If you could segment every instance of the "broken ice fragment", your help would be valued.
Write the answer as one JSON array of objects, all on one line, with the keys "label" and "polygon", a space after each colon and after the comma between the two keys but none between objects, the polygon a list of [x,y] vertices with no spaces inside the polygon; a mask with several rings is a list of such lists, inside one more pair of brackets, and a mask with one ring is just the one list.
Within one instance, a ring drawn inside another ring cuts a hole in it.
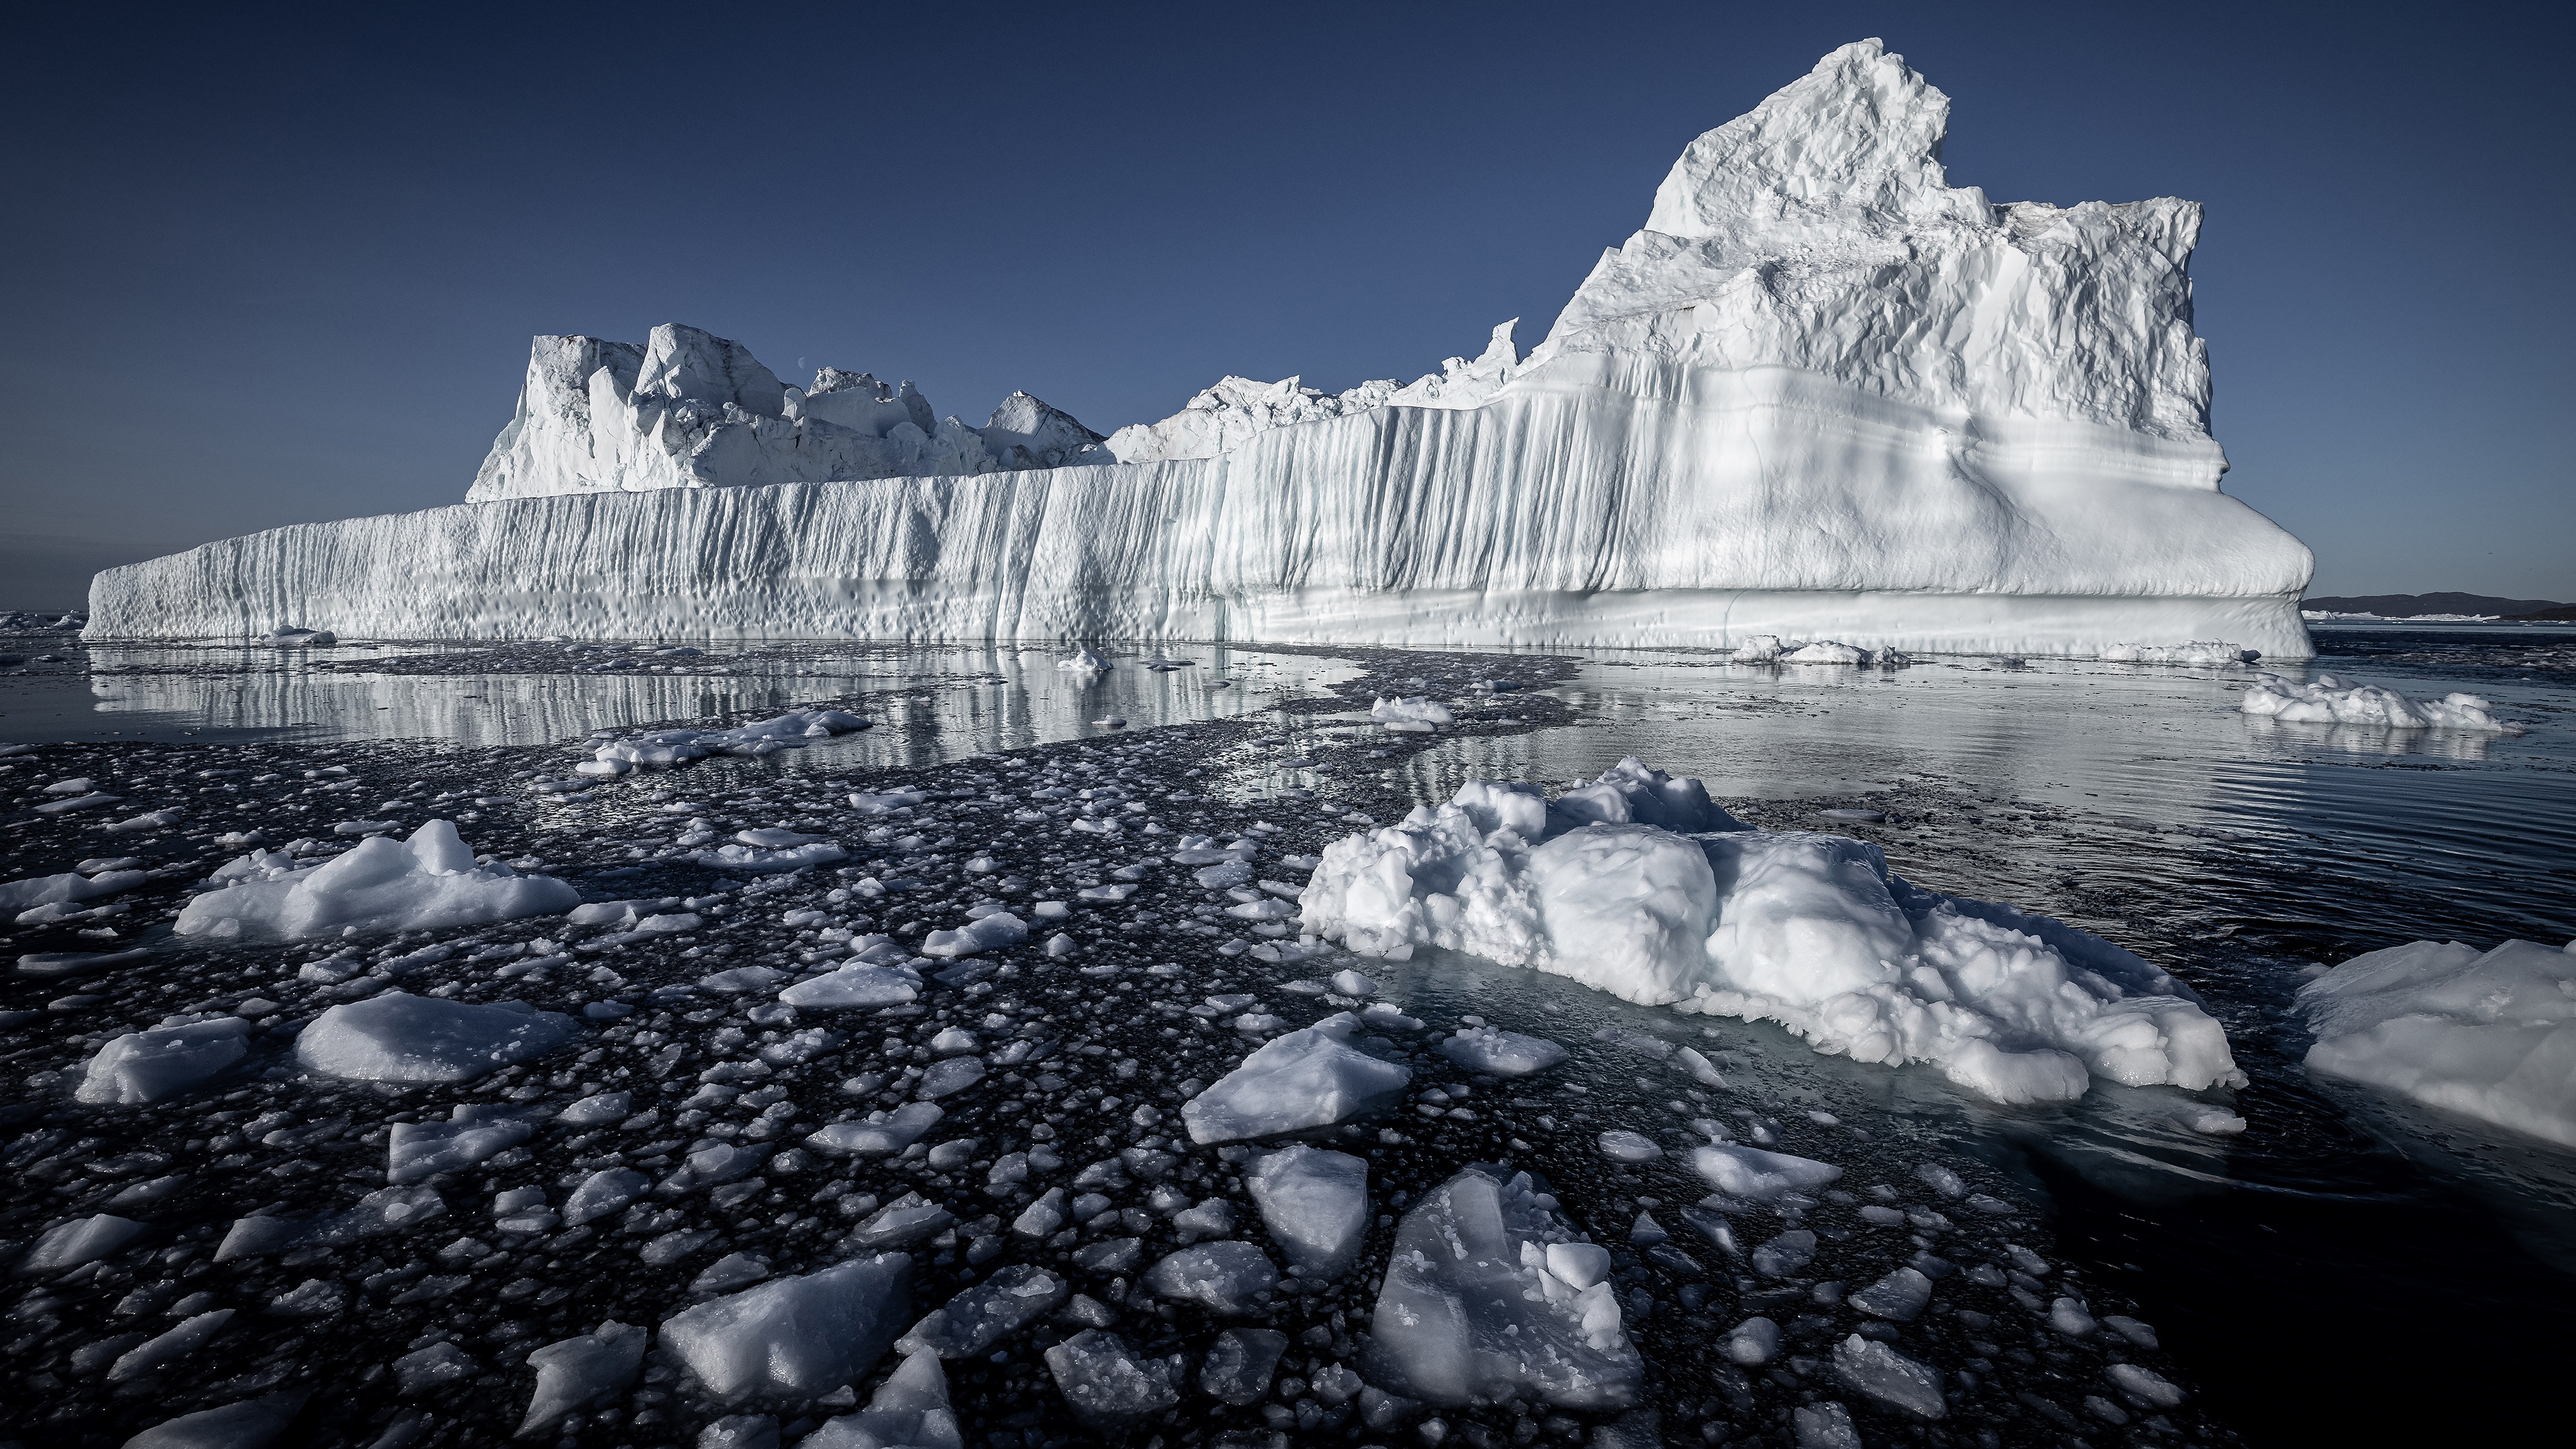
[{"label": "broken ice fragment", "polygon": [[1306,1029],[1282,1035],[1248,1056],[1240,1066],[1186,1104],[1182,1115],[1194,1140],[1203,1145],[1279,1134],[1334,1124],[1395,1103],[1410,1080],[1409,1069],[1363,1054],[1345,1041],[1359,1021],[1345,1012]]},{"label": "broken ice fragment", "polygon": [[1569,1054],[1562,1045],[1543,1039],[1489,1027],[1469,1027],[1438,1043],[1440,1052],[1466,1070],[1503,1076],[1526,1076],[1565,1061]]},{"label": "broken ice fragment", "polygon": [[755,1394],[807,1401],[855,1380],[873,1365],[894,1337],[909,1300],[910,1256],[884,1252],[809,1274],[782,1278],[689,1308],[662,1323],[662,1342],[716,1398],[733,1402]]},{"label": "broken ice fragment", "polygon": [[948,1395],[945,1375],[936,1354],[912,1352],[871,1398],[866,1410],[833,1418],[797,1444],[797,1449],[946,1449],[962,1449],[963,1439]]},{"label": "broken ice fragment", "polygon": [[1078,1416],[1097,1429],[1112,1431],[1136,1425],[1172,1407],[1179,1400],[1173,1365],[1161,1359],[1140,1360],[1122,1337],[1096,1329],[1087,1329],[1047,1350],[1044,1357],[1061,1393]]},{"label": "broken ice fragment", "polygon": [[1279,1275],[1268,1257],[1252,1244],[1234,1239],[1188,1246],[1165,1257],[1146,1274],[1145,1281],[1160,1297],[1196,1303],[1214,1313],[1233,1316],[1249,1315],[1263,1306]]},{"label": "broken ice fragment", "polygon": [[1768,1201],[1788,1193],[1816,1190],[1840,1178],[1843,1170],[1837,1166],[1803,1158],[1731,1144],[1714,1144],[1693,1150],[1691,1157],[1692,1166],[1723,1194],[1750,1201]]},{"label": "broken ice fragment", "polygon": [[537,1370],[537,1380],[528,1409],[515,1435],[528,1438],[603,1395],[625,1389],[640,1372],[648,1332],[641,1327],[608,1320],[593,1331],[549,1344],[530,1353],[525,1361]]},{"label": "broken ice fragment", "polygon": [[1835,1345],[1831,1363],[1835,1378],[1852,1390],[1929,1421],[1943,1418],[1947,1407],[1940,1386],[1941,1376],[1937,1370],[1899,1353],[1884,1344],[1855,1334]]},{"label": "broken ice fragment", "polygon": [[1308,1278],[1331,1279],[1355,1262],[1369,1221],[1366,1160],[1301,1144],[1256,1158],[1245,1172],[1245,1182],[1270,1234],[1292,1265]]},{"label": "broken ice fragment", "polygon": [[108,1042],[89,1060],[75,1098],[90,1104],[141,1105],[166,1099],[210,1079],[246,1055],[247,1021],[229,1016],[182,1026],[159,1028],[117,1036]]},{"label": "broken ice fragment", "polygon": [[966,1289],[914,1325],[895,1345],[898,1352],[909,1354],[929,1353],[945,1360],[977,1358],[1064,1303],[1070,1295],[1070,1286],[1062,1276],[1026,1264],[1000,1268],[982,1282]]},{"label": "broken ice fragment", "polygon": [[1249,1406],[1267,1397],[1275,1369],[1289,1342],[1285,1333],[1259,1328],[1230,1328],[1219,1334],[1210,1348],[1198,1378],[1201,1389],[1213,1397],[1237,1406]]}]

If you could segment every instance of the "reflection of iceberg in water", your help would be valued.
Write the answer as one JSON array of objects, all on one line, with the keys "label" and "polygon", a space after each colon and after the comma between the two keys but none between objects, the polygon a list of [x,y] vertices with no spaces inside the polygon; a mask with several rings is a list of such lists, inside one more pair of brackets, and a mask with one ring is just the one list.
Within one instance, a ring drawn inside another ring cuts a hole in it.
[{"label": "reflection of iceberg in water", "polygon": [[2484,731],[2393,729],[2382,726],[2294,722],[2253,715],[2246,716],[2248,738],[2285,752],[2322,747],[2353,755],[2394,757],[2412,754],[2459,761],[2485,761],[2498,736]]},{"label": "reflection of iceberg in water", "polygon": [[[221,656],[156,650],[93,650],[95,667],[139,671],[92,676],[94,710],[160,728],[287,732],[353,739],[446,741],[469,746],[527,745],[579,740],[594,730],[691,721],[845,700],[880,728],[780,757],[784,767],[799,771],[913,763],[1105,733],[1088,722],[1114,714],[1139,727],[1233,717],[1268,705],[1268,696],[1244,687],[1211,687],[1238,669],[1324,684],[1354,673],[1339,661],[1217,648],[1184,651],[1198,666],[1164,672],[1143,670],[1125,655],[1105,674],[1066,675],[1047,651],[979,647],[872,656],[861,661],[799,658],[758,673],[738,664],[726,674],[401,674],[264,667],[236,673],[203,672]],[[192,672],[141,672],[159,665]]]}]

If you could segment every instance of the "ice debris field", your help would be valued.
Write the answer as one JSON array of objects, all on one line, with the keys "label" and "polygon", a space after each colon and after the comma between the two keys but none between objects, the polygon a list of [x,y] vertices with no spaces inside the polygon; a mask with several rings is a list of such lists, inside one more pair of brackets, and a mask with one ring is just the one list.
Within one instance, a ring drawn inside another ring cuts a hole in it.
[{"label": "ice debris field", "polygon": [[[1755,1440],[1849,1442],[1947,1425],[1973,1440],[2112,1430],[2200,1437],[2197,1402],[2146,1321],[2061,1260],[2020,1188],[1979,1163],[1861,1127],[1870,1108],[1775,1067],[1751,1023],[1776,1023],[1875,1072],[1930,1068],[1975,1100],[2053,1103],[2100,1079],[2193,1091],[2234,1081],[2226,1038],[2178,982],[2073,927],[1908,884],[1862,841],[1748,827],[1700,785],[1632,760],[1571,787],[1481,781],[1388,825],[1300,790],[1246,798],[1208,764],[1279,740],[1228,720],[861,775],[780,773],[807,744],[869,721],[820,706],[785,716],[599,734],[566,747],[45,746],[0,758],[17,959],[5,1041],[22,1094],[6,1119],[14,1431],[57,1443],[1052,1445],[1132,1432],[1174,1443]],[[1471,657],[1436,678],[1351,680],[1354,712],[1393,749],[1434,749],[1446,733],[1527,728],[1470,687]],[[1535,968],[1530,991],[1461,1002],[1440,986],[1443,961]]]},{"label": "ice debris field", "polygon": [[1874,39],[1843,46],[1747,113],[1692,140],[1655,192],[1642,227],[1602,256],[1526,355],[1510,322],[1436,372],[1329,393],[1287,380],[1221,379],[1170,417],[1101,434],[1023,391],[976,426],[938,414],[915,387],[827,365],[804,388],[785,384],[741,344],[686,325],[656,326],[643,343],[551,335],[534,339],[519,402],[460,506],[272,530],[99,574],[87,622],[91,638],[535,638],[557,633],[926,640],[1235,639],[1413,646],[1717,646],[1806,663],[1892,664],[1919,652],[1992,652],[2179,663],[2310,656],[2297,602],[2312,572],[2305,546],[2219,487],[2227,458],[2210,432],[2211,377],[2187,271],[2203,218],[2195,201],[2000,203],[1950,180],[1940,158],[1951,100]]}]

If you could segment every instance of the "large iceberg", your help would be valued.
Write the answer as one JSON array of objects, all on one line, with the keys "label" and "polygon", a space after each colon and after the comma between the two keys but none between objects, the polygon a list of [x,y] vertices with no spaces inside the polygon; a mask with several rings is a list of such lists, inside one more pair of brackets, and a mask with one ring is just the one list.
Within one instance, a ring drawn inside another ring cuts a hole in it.
[{"label": "large iceberg", "polygon": [[521,406],[462,506],[274,530],[103,573],[92,584],[92,636],[255,636],[290,618],[355,635],[500,638],[555,633],[948,639],[1223,638],[1414,645],[1730,645],[1759,635],[1836,639],[1869,650],[2081,655],[2216,639],[2278,659],[2312,653],[2296,604],[2312,567],[2304,546],[2218,487],[2227,460],[2208,430],[2210,381],[2186,267],[2202,218],[2196,202],[1996,204],[1943,171],[1948,98],[1872,39],[1843,47],[1749,113],[1694,140],[1658,190],[1645,228],[1602,258],[1537,348],[1519,356],[1508,332],[1412,384],[1369,383],[1341,394],[1228,377],[1166,421],[1122,429],[1105,441],[1034,399],[1012,398],[982,430],[934,417],[918,395],[830,369],[799,393],[722,338],[666,326],[641,347],[582,338],[539,339]]}]

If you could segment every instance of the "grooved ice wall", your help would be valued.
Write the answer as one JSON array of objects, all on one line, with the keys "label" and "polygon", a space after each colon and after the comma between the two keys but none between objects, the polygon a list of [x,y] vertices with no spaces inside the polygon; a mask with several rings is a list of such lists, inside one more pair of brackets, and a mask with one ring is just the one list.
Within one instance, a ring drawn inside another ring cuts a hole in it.
[{"label": "grooved ice wall", "polygon": [[1873,41],[1846,46],[1751,113],[1694,141],[1659,191],[1648,228],[1604,256],[1544,341],[1524,361],[1502,333],[1484,355],[1408,387],[1373,383],[1338,397],[1229,379],[1166,422],[1125,429],[1082,454],[1096,465],[772,485],[730,475],[722,411],[667,487],[612,493],[576,477],[578,447],[513,452],[512,499],[274,531],[99,575],[90,630],[100,636],[251,635],[288,621],[386,637],[487,637],[565,632],[933,638],[1218,638],[1423,644],[1726,644],[1762,632],[1925,650],[2090,654],[2114,644],[2225,640],[2281,658],[2310,652],[2296,609],[2311,563],[2299,542],[2217,487],[2226,460],[2207,430],[2210,372],[2191,322],[2187,262],[2201,219],[2189,201],[1998,206],[1946,182],[1938,158],[1948,100]]}]

